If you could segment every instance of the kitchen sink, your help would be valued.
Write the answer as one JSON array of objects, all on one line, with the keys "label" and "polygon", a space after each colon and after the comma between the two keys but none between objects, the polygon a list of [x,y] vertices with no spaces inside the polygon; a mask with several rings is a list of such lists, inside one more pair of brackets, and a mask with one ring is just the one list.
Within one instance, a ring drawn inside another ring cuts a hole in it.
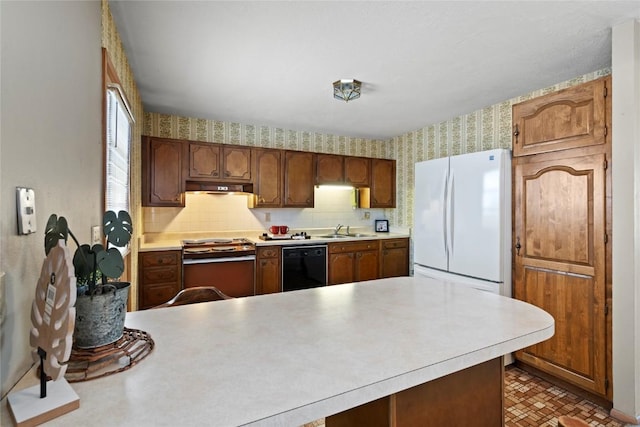
[{"label": "kitchen sink", "polygon": [[353,233],[355,234],[348,234],[347,237],[375,237],[375,235],[369,234],[357,233]]},{"label": "kitchen sink", "polygon": [[331,234],[327,235],[323,235],[317,236],[319,238],[342,238],[351,237],[351,236],[336,234]]}]

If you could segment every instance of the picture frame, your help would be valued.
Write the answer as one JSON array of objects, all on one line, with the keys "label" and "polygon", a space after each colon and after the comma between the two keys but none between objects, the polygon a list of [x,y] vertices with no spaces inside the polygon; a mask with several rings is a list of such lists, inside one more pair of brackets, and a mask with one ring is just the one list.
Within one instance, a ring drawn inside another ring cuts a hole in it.
[{"label": "picture frame", "polygon": [[389,232],[389,221],[384,219],[380,220],[375,220],[375,231],[378,232]]}]

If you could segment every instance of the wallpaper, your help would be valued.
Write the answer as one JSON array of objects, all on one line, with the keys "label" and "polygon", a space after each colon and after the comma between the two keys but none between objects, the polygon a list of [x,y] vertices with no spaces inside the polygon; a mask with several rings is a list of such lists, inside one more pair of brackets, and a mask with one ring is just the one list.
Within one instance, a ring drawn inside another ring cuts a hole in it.
[{"label": "wallpaper", "polygon": [[211,142],[252,146],[267,148],[274,148],[379,158],[389,158],[388,141],[367,139],[316,133],[255,125],[169,115],[145,112],[143,135]]},{"label": "wallpaper", "polygon": [[493,105],[442,122],[429,125],[417,130],[395,137],[388,141],[389,157],[397,161],[397,208],[386,210],[391,224],[403,227],[413,227],[414,173],[414,164],[420,161],[466,153],[501,148],[512,149],[511,123],[512,119],[512,106],[517,103],[602,77],[610,75],[612,71],[608,68],[591,73]]},{"label": "wallpaper", "polygon": [[133,113],[135,121],[132,138],[130,166],[131,174],[130,214],[132,218],[134,230],[134,235],[131,241],[131,274],[132,290],[130,294],[131,306],[137,308],[137,267],[138,237],[142,232],[141,185],[141,138],[144,118],[142,101],[132,72],[130,68],[122,42],[111,14],[107,0],[102,0],[102,47],[106,48],[112,63],[115,68]]}]

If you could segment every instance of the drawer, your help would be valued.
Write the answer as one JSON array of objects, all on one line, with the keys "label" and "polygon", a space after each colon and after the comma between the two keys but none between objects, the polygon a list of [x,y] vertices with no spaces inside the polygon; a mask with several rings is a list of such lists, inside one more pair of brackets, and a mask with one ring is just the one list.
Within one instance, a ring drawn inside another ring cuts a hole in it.
[{"label": "drawer", "polygon": [[366,240],[368,241],[356,242],[351,242],[329,243],[329,253],[359,252],[361,251],[378,250],[379,248],[379,240]]},{"label": "drawer", "polygon": [[386,239],[381,241],[381,244],[383,249],[404,248],[408,247],[408,239],[403,238],[401,239]]},{"label": "drawer", "polygon": [[169,284],[147,285],[142,290],[142,302],[143,306],[140,308],[147,308],[156,306],[164,303],[168,301],[172,298],[179,292],[180,288],[178,284],[173,283]]},{"label": "drawer", "polygon": [[145,284],[153,283],[172,282],[177,282],[179,278],[178,270],[178,266],[168,266],[164,267],[145,268],[143,271],[143,280]]},{"label": "drawer", "polygon": [[257,257],[260,258],[276,258],[280,256],[280,247],[278,246],[272,246],[270,247],[258,247],[257,250]]},{"label": "drawer", "polygon": [[166,251],[164,252],[149,252],[141,253],[142,265],[144,267],[149,267],[165,265],[176,265],[180,262],[181,256],[181,251]]}]

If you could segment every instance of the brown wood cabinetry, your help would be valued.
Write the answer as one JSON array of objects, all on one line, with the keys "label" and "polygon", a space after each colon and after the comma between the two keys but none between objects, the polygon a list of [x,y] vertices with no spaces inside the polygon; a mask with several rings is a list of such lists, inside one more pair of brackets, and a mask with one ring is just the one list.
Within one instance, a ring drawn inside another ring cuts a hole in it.
[{"label": "brown wood cabinetry", "polygon": [[183,158],[184,141],[150,137],[144,137],[142,142],[142,205],[147,206],[166,206],[183,207],[185,202],[184,189]]},{"label": "brown wood cabinetry", "polygon": [[188,177],[192,180],[198,180],[227,181],[236,183],[251,182],[251,148],[208,143],[194,142],[189,142],[189,160]]},{"label": "brown wood cabinetry", "polygon": [[280,207],[282,204],[282,166],[281,162],[282,156],[282,151],[273,149],[254,149],[253,153],[254,163],[254,188],[253,207]]},{"label": "brown wood cabinetry", "polygon": [[189,145],[189,162],[188,177],[191,179],[219,179],[221,175],[220,170],[220,148],[217,144],[190,142]]},{"label": "brown wood cabinetry", "polygon": [[335,185],[344,184],[345,179],[344,172],[344,156],[329,154],[316,154],[316,184],[328,184]]},{"label": "brown wood cabinetry", "polygon": [[315,163],[315,154],[310,152],[292,151],[284,151],[284,194],[283,207],[298,207],[302,208],[314,206],[314,199]]},{"label": "brown wood cabinetry", "polygon": [[350,185],[356,187],[368,187],[370,184],[370,179],[371,159],[362,157],[356,157],[328,154],[316,154],[316,163],[317,167],[316,176],[316,184]]},{"label": "brown wood cabinetry", "polygon": [[[513,162],[514,243],[514,296],[539,307],[550,313],[555,318],[555,334],[551,339],[516,352],[519,361],[610,400],[612,388],[607,386],[610,376],[611,322],[607,315],[611,294],[610,264],[611,256],[610,223],[611,214],[609,157],[611,144],[604,132],[593,136],[567,137],[580,134],[583,125],[590,129],[602,126],[589,121],[595,117],[603,117],[602,123],[610,123],[610,99],[585,100],[585,93],[594,93],[594,88],[607,84],[608,78],[562,91],[562,97],[552,94],[514,106],[514,122],[529,126],[532,119],[519,116],[524,112],[531,116],[527,103],[533,104],[546,123],[532,121],[544,129],[534,134],[545,136],[524,141],[546,141],[523,144]],[[576,108],[588,108],[590,113],[579,113]],[[598,90],[603,99],[606,91]]]},{"label": "brown wood cabinetry", "polygon": [[396,164],[394,160],[378,159],[371,159],[371,183],[370,208],[393,208],[396,204]]},{"label": "brown wood cabinetry", "polygon": [[377,279],[379,268],[379,241],[375,240],[368,241],[331,243],[328,246],[329,255],[328,268],[328,281],[330,286],[331,285]]},{"label": "brown wood cabinetry", "polygon": [[345,184],[352,185],[356,187],[367,187],[370,185],[371,159],[367,158],[346,156],[344,159],[344,168]]},{"label": "brown wood cabinetry", "polygon": [[273,245],[275,246],[259,247],[256,250],[256,295],[281,292],[282,288],[281,278],[282,274],[281,263],[281,246]]},{"label": "brown wood cabinetry", "polygon": [[606,136],[608,131],[607,124],[611,122],[606,117],[606,99],[610,78],[603,78],[514,105],[513,110],[513,153],[514,157],[595,145],[605,144]]},{"label": "brown wood cabinetry", "polygon": [[168,301],[180,291],[182,287],[182,270],[181,251],[178,250],[166,251],[139,252],[138,281],[139,286],[138,301],[139,309],[143,309],[150,308]]},{"label": "brown wood cabinetry", "polygon": [[400,239],[386,239],[380,241],[381,250],[380,263],[380,278],[396,277],[409,275],[409,238],[402,238]]}]

